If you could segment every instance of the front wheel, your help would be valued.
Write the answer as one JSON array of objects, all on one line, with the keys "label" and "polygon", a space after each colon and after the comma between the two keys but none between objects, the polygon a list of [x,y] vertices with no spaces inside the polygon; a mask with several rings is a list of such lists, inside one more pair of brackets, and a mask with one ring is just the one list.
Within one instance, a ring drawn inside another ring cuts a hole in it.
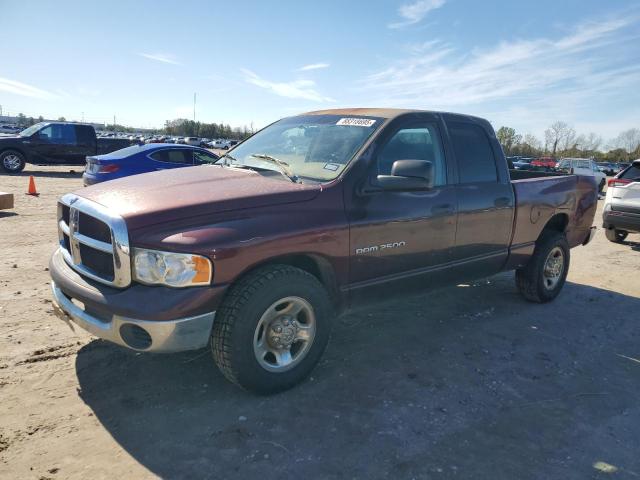
[{"label": "front wheel", "polygon": [[605,235],[608,240],[615,243],[622,243],[628,237],[628,232],[611,228],[605,230]]},{"label": "front wheel", "polygon": [[539,303],[545,303],[554,299],[560,292],[565,283],[570,261],[570,250],[565,237],[561,232],[543,234],[538,242],[531,258],[524,268],[516,270],[516,284],[523,297],[529,301]]},{"label": "front wheel", "polygon": [[331,301],[325,288],[314,276],[300,269],[285,265],[274,265],[261,268],[245,277],[232,287],[216,314],[211,340],[212,353],[217,365],[227,379],[249,391],[262,394],[275,393],[292,387],[307,377],[319,360],[327,344],[330,335],[333,312]]},{"label": "front wheel", "polygon": [[26,163],[24,156],[21,152],[14,150],[6,150],[0,154],[0,164],[5,172],[12,174],[20,173],[25,167]]}]

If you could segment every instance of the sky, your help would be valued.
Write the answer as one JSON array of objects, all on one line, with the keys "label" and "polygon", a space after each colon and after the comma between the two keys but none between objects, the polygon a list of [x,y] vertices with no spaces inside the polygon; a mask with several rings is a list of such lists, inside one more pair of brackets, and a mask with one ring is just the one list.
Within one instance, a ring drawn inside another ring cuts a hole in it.
[{"label": "sky", "polygon": [[505,125],[542,137],[545,128],[558,119],[569,123],[580,133],[596,132],[608,140],[627,128],[640,128],[640,2],[633,0],[556,0],[479,2],[474,0],[383,0],[262,1],[102,2],[72,1],[0,0],[3,42],[0,46],[0,103],[5,113],[112,123],[115,114],[117,123],[146,128],[162,126],[167,119],[193,117],[193,93],[197,93],[196,120],[259,128],[279,118],[311,110],[346,107],[392,107],[450,111],[477,115],[489,119],[496,128]]}]

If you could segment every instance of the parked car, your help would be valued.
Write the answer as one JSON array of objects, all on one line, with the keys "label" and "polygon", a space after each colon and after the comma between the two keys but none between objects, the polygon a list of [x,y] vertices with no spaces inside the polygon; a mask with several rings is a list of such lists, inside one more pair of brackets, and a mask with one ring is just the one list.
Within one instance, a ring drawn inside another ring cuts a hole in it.
[{"label": "parked car", "polygon": [[200,139],[197,137],[185,137],[184,139],[184,143],[187,145],[196,146],[200,146]]},{"label": "parked car", "polygon": [[640,159],[638,159],[617,175],[608,181],[608,186],[603,213],[603,225],[607,239],[613,242],[620,243],[624,241],[630,232],[640,233]]},{"label": "parked car", "polygon": [[534,168],[532,164],[533,159],[532,158],[520,157],[518,160],[513,162],[514,168],[517,170],[533,170]]},{"label": "parked car", "polygon": [[597,165],[598,169],[606,175],[611,176],[612,176],[619,172],[619,168],[617,164],[613,163],[605,162],[598,162]]},{"label": "parked car", "polygon": [[534,167],[542,167],[548,170],[551,170],[556,168],[557,162],[555,158],[551,157],[539,157],[539,158],[532,160],[531,165]]},{"label": "parked car", "polygon": [[557,169],[572,174],[595,177],[598,188],[598,192],[602,192],[606,182],[606,176],[598,167],[595,161],[591,159],[573,158],[562,158],[558,164]]},{"label": "parked car", "polygon": [[83,182],[85,186],[105,181],[148,172],[206,164],[214,164],[219,157],[205,149],[183,145],[176,145],[170,146],[163,144],[154,143],[150,144],[132,146],[104,155],[87,157],[85,171],[83,175]]},{"label": "parked car", "polygon": [[0,127],[0,133],[7,134],[15,134],[21,131],[23,129],[15,125],[9,124],[1,124]]},{"label": "parked car", "polygon": [[17,136],[0,137],[0,164],[6,173],[20,173],[25,167],[26,163],[42,165],[84,165],[87,156],[111,152],[132,144],[128,139],[104,138],[97,138],[93,126],[79,123],[42,122],[22,130]]},{"label": "parked car", "polygon": [[226,140],[217,139],[219,140],[215,140],[210,144],[210,148],[218,149],[227,150],[230,148],[229,142]]},{"label": "parked car", "polygon": [[594,177],[522,171],[510,171],[490,123],[477,117],[446,113],[384,109],[341,109],[319,111],[283,119],[261,130],[218,161],[219,165],[150,173],[94,186],[63,196],[57,209],[60,246],[49,261],[55,313],[102,338],[137,351],[162,352],[196,349],[210,345],[216,362],[226,378],[252,392],[267,393],[288,389],[306,377],[319,360],[328,341],[335,315],[367,294],[380,298],[431,286],[446,285],[514,269],[518,291],[530,302],[550,302],[561,292],[569,267],[569,249],[590,242],[598,196]]}]

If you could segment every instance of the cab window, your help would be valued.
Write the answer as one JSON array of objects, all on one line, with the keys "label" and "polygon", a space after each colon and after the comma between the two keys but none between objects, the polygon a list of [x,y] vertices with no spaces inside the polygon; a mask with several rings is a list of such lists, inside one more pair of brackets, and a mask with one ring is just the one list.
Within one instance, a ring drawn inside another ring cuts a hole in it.
[{"label": "cab window", "polygon": [[434,185],[446,185],[446,168],[443,151],[437,127],[430,125],[417,125],[399,129],[394,134],[382,148],[377,155],[377,175],[390,175],[394,161],[399,160],[425,160],[432,163],[434,175]]},{"label": "cab window", "polygon": [[58,124],[51,124],[44,128],[38,132],[38,138],[45,141],[56,144],[76,144],[76,135],[74,125]]},{"label": "cab window", "polygon": [[452,122],[448,124],[459,171],[460,183],[497,182],[497,172],[495,159],[492,148],[486,133],[480,126],[469,123],[459,122]]},{"label": "cab window", "polygon": [[192,164],[192,155],[191,150],[183,149],[175,149],[171,150],[162,150],[155,152],[150,155],[151,158],[157,161],[168,163],[187,164]]}]

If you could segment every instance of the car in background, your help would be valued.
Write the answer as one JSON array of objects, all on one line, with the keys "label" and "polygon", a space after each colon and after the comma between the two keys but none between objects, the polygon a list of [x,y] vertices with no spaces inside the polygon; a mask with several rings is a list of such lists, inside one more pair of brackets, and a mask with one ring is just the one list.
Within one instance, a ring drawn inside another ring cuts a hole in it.
[{"label": "car in background", "polygon": [[532,164],[533,158],[524,157],[520,157],[515,161],[513,162],[514,168],[514,169],[519,170],[533,170],[534,168]]},{"label": "car in background", "polygon": [[215,163],[220,157],[203,148],[184,145],[171,145],[152,143],[153,144],[136,145],[113,152],[109,154],[87,157],[85,171],[83,175],[83,182],[85,186],[110,180],[154,171]]},{"label": "car in background", "polygon": [[187,145],[194,146],[200,146],[200,139],[197,137],[185,137],[184,139],[184,143]]},{"label": "car in background", "polygon": [[615,243],[622,243],[630,233],[640,233],[640,159],[637,159],[623,171],[608,181],[608,185],[603,212],[603,226],[607,239]]},{"label": "car in background", "polygon": [[602,172],[609,176],[613,176],[620,172],[630,164],[624,164],[612,162],[598,162],[598,166]]},{"label": "car in background", "polygon": [[40,122],[23,130],[16,135],[0,137],[0,169],[9,174],[16,174],[21,172],[27,163],[38,165],[84,165],[86,157],[90,155],[98,155],[115,151],[131,145],[130,141],[123,138],[97,137],[93,125],[69,122]]},{"label": "car in background", "polygon": [[555,158],[551,157],[540,157],[531,161],[531,165],[535,167],[542,167],[547,170],[551,170],[556,168],[557,162]]},{"label": "car in background", "polygon": [[598,193],[602,192],[606,183],[606,176],[598,167],[595,161],[591,159],[575,158],[564,158],[559,161],[557,165],[557,170],[571,174],[595,177],[598,188]]},{"label": "car in background", "polygon": [[229,141],[224,139],[217,139],[210,143],[210,148],[226,150],[228,150],[230,147]]},{"label": "car in background", "polygon": [[16,125],[10,124],[4,124],[0,125],[0,133],[9,134],[14,134],[19,133],[22,129],[22,128]]}]

